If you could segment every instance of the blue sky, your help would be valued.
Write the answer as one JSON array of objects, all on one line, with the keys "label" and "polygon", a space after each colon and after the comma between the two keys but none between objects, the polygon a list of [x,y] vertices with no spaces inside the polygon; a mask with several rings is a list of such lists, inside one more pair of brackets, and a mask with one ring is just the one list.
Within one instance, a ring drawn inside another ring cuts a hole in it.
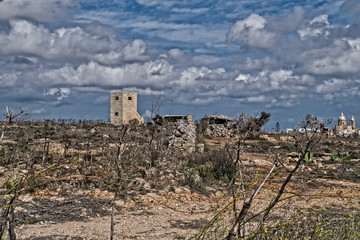
[{"label": "blue sky", "polygon": [[111,0],[105,1],[89,0],[3,0],[0,4],[0,109],[25,107],[33,119],[55,118],[100,119],[109,119],[109,95],[112,90],[136,91],[139,95],[138,108],[139,114],[148,117],[154,97],[164,94],[165,100],[161,108],[161,114],[191,114],[197,119],[209,114],[222,114],[234,117],[241,113],[253,114],[257,112],[266,111],[272,114],[271,120],[266,126],[269,130],[279,121],[282,128],[294,127],[297,121],[309,113],[324,119],[333,119],[333,124],[342,111],[349,120],[352,115],[360,121],[359,103],[360,71],[360,2],[356,0],[298,0],[294,1],[274,0]]}]

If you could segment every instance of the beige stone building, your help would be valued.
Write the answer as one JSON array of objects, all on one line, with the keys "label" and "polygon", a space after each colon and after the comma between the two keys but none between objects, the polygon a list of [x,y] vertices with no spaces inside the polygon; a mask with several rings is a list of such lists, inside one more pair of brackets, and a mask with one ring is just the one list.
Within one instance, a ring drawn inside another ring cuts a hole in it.
[{"label": "beige stone building", "polygon": [[350,120],[350,125],[347,125],[347,122],[345,117],[343,113],[342,112],[340,116],[338,119],[338,125],[334,126],[334,133],[338,135],[348,135],[356,133],[356,129],[355,120],[353,116],[352,117]]},{"label": "beige stone building", "polygon": [[144,119],[138,114],[137,109],[137,93],[125,92],[112,92],[111,94],[111,98],[110,105],[111,103],[110,112],[110,123],[114,124],[115,125],[127,124],[132,120],[137,120],[140,124],[144,123]]}]

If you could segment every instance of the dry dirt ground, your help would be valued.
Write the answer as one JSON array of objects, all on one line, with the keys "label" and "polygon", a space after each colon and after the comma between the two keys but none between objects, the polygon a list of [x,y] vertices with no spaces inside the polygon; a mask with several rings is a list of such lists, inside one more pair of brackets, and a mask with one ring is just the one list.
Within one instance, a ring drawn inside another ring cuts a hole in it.
[{"label": "dry dirt ground", "polygon": [[[215,195],[208,197],[195,193],[191,193],[187,188],[179,187],[174,190],[174,192],[162,191],[152,192],[141,195],[133,195],[132,200],[118,200],[115,202],[116,210],[114,215],[115,225],[115,230],[114,239],[181,239],[188,238],[196,233],[211,217],[213,213],[212,209],[216,206]],[[101,191],[76,192],[73,196],[62,197],[58,196],[54,193],[43,192],[35,196],[27,195],[22,198],[26,206],[19,207],[18,214],[25,210],[27,213],[38,211],[37,216],[32,218],[23,213],[23,217],[30,222],[37,222],[34,224],[23,224],[17,228],[17,233],[18,239],[108,239],[110,234],[111,207],[109,203],[113,197],[112,193]]]}]

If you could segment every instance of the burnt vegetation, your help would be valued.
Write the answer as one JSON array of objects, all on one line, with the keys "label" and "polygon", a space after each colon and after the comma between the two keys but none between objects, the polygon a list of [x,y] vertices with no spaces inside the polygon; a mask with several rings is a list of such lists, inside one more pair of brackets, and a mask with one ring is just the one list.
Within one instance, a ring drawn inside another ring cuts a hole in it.
[{"label": "burnt vegetation", "polygon": [[[359,234],[359,210],[356,204],[348,209],[335,210],[307,209],[300,208],[295,204],[295,200],[304,200],[311,190],[325,184],[322,179],[342,180],[357,183],[360,178],[359,147],[360,139],[356,137],[328,137],[321,132],[322,122],[308,114],[298,127],[305,129],[304,133],[295,132],[291,134],[261,132],[262,128],[270,118],[270,114],[264,112],[259,115],[240,115],[231,125],[231,138],[210,138],[206,133],[207,124],[199,123],[196,133],[196,146],[193,151],[188,152],[181,148],[169,145],[169,136],[177,129],[176,125],[167,123],[161,116],[157,115],[147,124],[139,125],[135,122],[125,125],[115,126],[99,121],[50,120],[40,121],[26,121],[24,110],[14,113],[8,109],[1,124],[0,155],[0,215],[0,239],[4,238],[15,239],[15,227],[20,224],[44,221],[63,221],[76,215],[76,219],[85,220],[90,216],[113,216],[109,227],[111,240],[115,231],[113,220],[114,214],[121,209],[113,204],[118,199],[124,199],[138,194],[150,192],[154,189],[167,189],[171,191],[178,186],[185,186],[196,192],[209,195],[214,188],[223,192],[222,205],[208,223],[198,226],[199,234],[192,237],[198,239],[276,239],[294,236],[303,236],[318,239],[326,239],[333,234],[344,239],[355,239]],[[62,200],[46,200],[35,196],[34,201],[28,202],[20,197],[26,194],[36,195],[45,192],[63,196]],[[98,200],[85,193],[98,190],[115,193],[110,201]],[[343,231],[332,231],[330,222],[342,227]],[[250,156],[262,156],[261,160]],[[288,140],[279,140],[282,135]],[[338,220],[343,215],[344,221]],[[170,182],[168,176],[174,177]]]}]

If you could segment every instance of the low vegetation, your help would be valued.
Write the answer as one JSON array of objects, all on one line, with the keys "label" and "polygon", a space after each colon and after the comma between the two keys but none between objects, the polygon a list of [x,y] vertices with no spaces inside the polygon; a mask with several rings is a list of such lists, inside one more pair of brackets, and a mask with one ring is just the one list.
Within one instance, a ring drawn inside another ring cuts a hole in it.
[{"label": "low vegetation", "polygon": [[[357,184],[360,177],[359,146],[359,138],[328,138],[320,132],[322,122],[309,115],[302,121],[300,127],[311,130],[303,134],[297,133],[288,136],[290,140],[284,141],[279,140],[280,133],[269,133],[267,138],[261,137],[260,129],[265,122],[256,116],[240,115],[235,125],[236,137],[231,139],[208,139],[198,131],[198,142],[204,145],[203,149],[189,153],[168,144],[168,137],[174,127],[166,124],[161,117],[157,116],[154,122],[143,125],[132,124],[121,126],[114,126],[100,122],[60,120],[26,121],[23,110],[15,114],[8,109],[2,123],[0,145],[0,212],[1,216],[0,229],[0,239],[15,239],[16,226],[35,221],[30,214],[39,214],[36,212],[16,210],[26,206],[20,196],[26,194],[34,194],[43,190],[61,193],[65,193],[99,189],[113,193],[112,201],[100,203],[108,206],[110,210],[101,214],[112,216],[109,226],[111,240],[115,231],[113,218],[116,208],[113,203],[124,198],[142,181],[149,183],[147,187],[138,188],[138,192],[150,192],[154,189],[165,189],[172,191],[179,186],[186,186],[192,191],[208,195],[211,188],[223,193],[219,200],[219,206],[208,223],[198,227],[198,234],[190,237],[197,239],[290,239],[298,238],[315,239],[358,239],[360,230],[359,196],[345,200],[351,205],[310,206],[306,208],[306,202],[322,195],[315,190],[321,185],[327,185],[326,181],[346,181]],[[325,192],[329,198],[336,198],[341,193]],[[84,198],[87,202],[91,203],[91,198]],[[257,160],[256,156],[264,156]]]}]

